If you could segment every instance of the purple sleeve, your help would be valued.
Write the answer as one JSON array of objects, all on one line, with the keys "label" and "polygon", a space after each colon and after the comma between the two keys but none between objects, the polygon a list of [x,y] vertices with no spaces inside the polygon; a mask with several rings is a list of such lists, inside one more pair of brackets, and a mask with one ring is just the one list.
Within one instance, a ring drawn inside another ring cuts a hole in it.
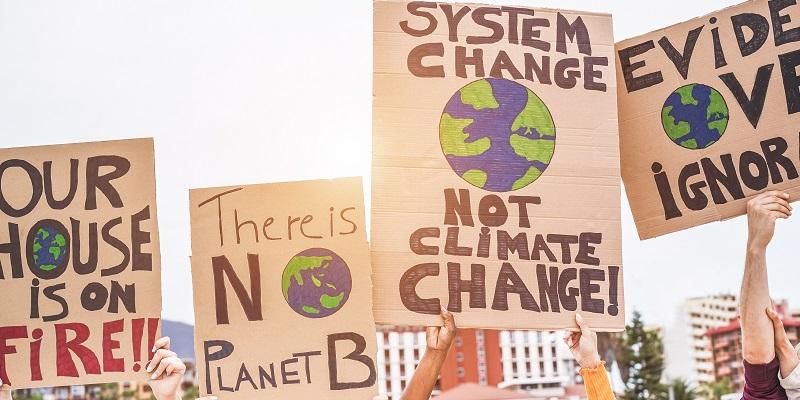
[{"label": "purple sleeve", "polygon": [[743,400],[787,400],[787,396],[785,391],[780,384],[779,378],[780,366],[777,358],[768,364],[751,364],[744,360],[745,380],[745,386],[743,396]]}]

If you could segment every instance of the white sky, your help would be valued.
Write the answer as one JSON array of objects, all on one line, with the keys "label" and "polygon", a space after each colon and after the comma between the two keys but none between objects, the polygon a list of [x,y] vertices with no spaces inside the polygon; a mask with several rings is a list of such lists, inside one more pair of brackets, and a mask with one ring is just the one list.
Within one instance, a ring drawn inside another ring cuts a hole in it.
[{"label": "white sky", "polygon": [[[248,1],[187,0],[85,1],[0,0],[0,147],[152,136],[156,141],[158,204],[162,248],[164,318],[193,322],[189,253],[188,188],[359,175],[370,176],[371,140],[371,30],[372,4],[370,0]],[[746,227],[743,218],[698,228],[645,242],[639,242],[626,201],[623,205],[624,257],[628,309],[640,309],[649,323],[667,324],[674,316],[677,304],[686,297],[722,292],[737,292],[742,268]],[[612,12],[617,41],[737,3],[731,0],[676,0],[665,2],[622,0],[591,1],[513,0],[513,4]],[[800,307],[793,238],[800,237],[800,220],[781,223],[769,259],[773,295]]]}]

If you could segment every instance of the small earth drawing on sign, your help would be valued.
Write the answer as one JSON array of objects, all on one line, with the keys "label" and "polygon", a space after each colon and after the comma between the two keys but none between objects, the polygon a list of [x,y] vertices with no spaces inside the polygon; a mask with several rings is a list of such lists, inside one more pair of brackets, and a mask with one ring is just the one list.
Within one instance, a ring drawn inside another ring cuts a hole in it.
[{"label": "small earth drawing on sign", "polygon": [[729,121],[729,110],[724,98],[717,90],[709,86],[701,84],[689,84],[679,88],[669,95],[663,106],[661,114],[662,124],[665,132],[671,141],[687,149],[705,149],[720,140],[725,132]]},{"label": "small earth drawing on sign", "polygon": [[352,277],[348,266],[342,258],[331,250],[320,248],[312,248],[303,251],[292,257],[284,269],[282,277],[282,287],[283,295],[290,307],[297,313],[308,318],[323,318],[332,315],[341,309],[348,300],[352,287]]},{"label": "small earth drawing on sign", "polygon": [[536,181],[545,172],[554,156],[556,140],[556,127],[552,116],[547,106],[535,93],[523,85],[510,80],[498,78],[485,78],[470,83],[460,89],[450,98],[442,113],[439,130],[441,148],[452,170],[460,177],[471,185],[492,192],[509,192],[524,188]]},{"label": "small earth drawing on sign", "polygon": [[30,249],[35,268],[45,272],[51,272],[64,265],[68,252],[66,232],[62,232],[59,227],[54,224],[41,223],[34,227],[35,231]]}]

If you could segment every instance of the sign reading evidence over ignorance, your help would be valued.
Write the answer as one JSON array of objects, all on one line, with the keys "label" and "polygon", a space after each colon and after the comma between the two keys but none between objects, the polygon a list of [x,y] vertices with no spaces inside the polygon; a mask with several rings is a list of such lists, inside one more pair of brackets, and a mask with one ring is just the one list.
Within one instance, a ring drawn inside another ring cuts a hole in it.
[{"label": "sign reading evidence over ignorance", "polygon": [[439,323],[440,305],[454,312],[460,327],[559,329],[574,326],[573,314],[580,311],[595,328],[616,331],[624,326],[620,238],[620,193],[615,71],[611,17],[581,12],[478,5],[423,2],[376,1],[374,21],[374,125],[373,134],[372,245],[376,287],[375,312],[377,323],[421,325]]},{"label": "sign reading evidence over ignorance", "polygon": [[0,315],[0,380],[17,388],[25,388],[138,380],[145,377],[144,368],[159,330],[161,304],[159,239],[156,214],[153,140],[132,140],[5,149],[0,149],[0,294],[6,303]]},{"label": "sign reading evidence over ignorance", "polygon": [[370,399],[376,394],[375,329],[371,311],[372,298],[371,271],[365,228],[362,184],[359,178],[341,179],[191,190],[192,267],[195,301],[196,327],[195,344],[198,357],[199,385],[203,394],[212,394],[222,399]]},{"label": "sign reading evidence over ignorance", "polygon": [[617,44],[622,172],[628,197],[640,237],[649,238],[711,222],[745,214],[747,198],[769,189],[787,190],[795,200],[800,194],[798,167],[800,163],[797,114],[800,110],[800,7],[795,1],[773,0],[755,0]]}]

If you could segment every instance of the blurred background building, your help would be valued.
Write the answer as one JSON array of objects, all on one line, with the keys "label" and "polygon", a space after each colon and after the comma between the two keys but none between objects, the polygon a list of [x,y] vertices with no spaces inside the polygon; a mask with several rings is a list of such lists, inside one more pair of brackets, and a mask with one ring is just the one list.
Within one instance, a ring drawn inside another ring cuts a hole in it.
[{"label": "blurred background building", "polygon": [[[714,376],[713,381],[721,381],[727,378],[731,383],[734,391],[741,392],[744,386],[743,356],[742,345],[741,325],[738,319],[734,319],[728,324],[722,327],[710,329],[706,334],[711,346]],[[784,325],[788,336],[793,345],[797,345],[800,338],[800,319],[794,318],[788,309],[786,301],[776,303],[776,310],[783,318]]]},{"label": "blurred background building", "polygon": [[715,379],[712,352],[710,340],[706,333],[710,329],[726,326],[737,317],[738,309],[738,303],[737,296],[729,294],[714,295],[687,299],[679,305],[676,318],[672,326],[664,330],[664,344],[666,360],[666,374],[670,379],[682,378],[696,385],[711,382]]}]

